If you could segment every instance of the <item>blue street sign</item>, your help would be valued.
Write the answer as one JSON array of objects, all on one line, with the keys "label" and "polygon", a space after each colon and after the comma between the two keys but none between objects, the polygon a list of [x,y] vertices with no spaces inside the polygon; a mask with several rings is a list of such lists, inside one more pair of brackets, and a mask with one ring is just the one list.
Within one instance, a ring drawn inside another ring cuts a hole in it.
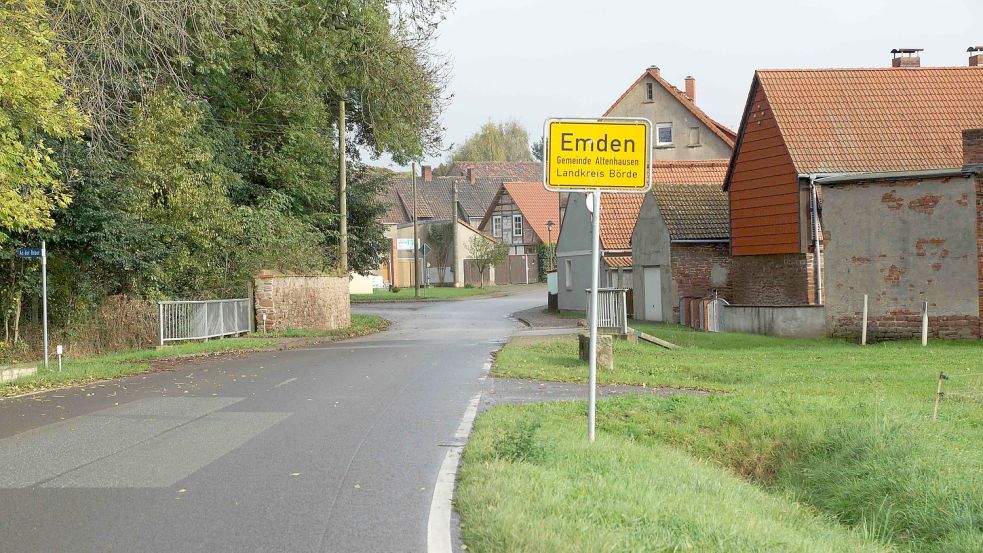
[{"label": "blue street sign", "polygon": [[42,258],[42,248],[18,248],[16,253],[17,257],[22,258]]}]

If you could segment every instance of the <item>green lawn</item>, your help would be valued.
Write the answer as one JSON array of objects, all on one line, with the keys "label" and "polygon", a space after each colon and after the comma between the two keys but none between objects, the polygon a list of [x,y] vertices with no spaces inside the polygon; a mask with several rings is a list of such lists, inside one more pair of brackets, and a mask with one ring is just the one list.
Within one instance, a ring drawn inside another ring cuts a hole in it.
[{"label": "green lawn", "polygon": [[344,329],[317,332],[288,330],[266,335],[259,333],[250,337],[221,339],[202,342],[187,342],[160,349],[144,349],[112,353],[89,358],[64,360],[62,372],[57,372],[57,359],[52,357],[49,370],[40,369],[35,375],[0,384],[0,397],[22,394],[28,392],[113,378],[145,372],[151,369],[151,362],[170,358],[237,351],[248,351],[272,347],[291,337],[303,337],[341,339],[365,335],[384,330],[388,327],[388,320],[372,315],[352,314],[352,326]]},{"label": "green lawn", "polygon": [[403,301],[412,301],[423,300],[428,301],[449,300],[495,294],[499,291],[491,285],[484,288],[463,288],[443,287],[421,288],[419,298],[415,297],[415,288],[401,288],[395,294],[387,289],[380,289],[371,294],[351,294],[351,302],[357,303]]},{"label": "green lawn", "polygon": [[[969,375],[983,372],[983,345],[979,342],[932,342],[927,349],[915,343],[881,343],[866,348],[834,340],[796,340],[743,335],[702,334],[674,326],[642,326],[638,328],[686,348],[670,351],[647,344],[616,343],[615,370],[599,372],[599,382],[696,388],[715,392],[709,396],[623,397],[598,403],[598,447],[584,448],[585,408],[583,403],[498,408],[480,420],[462,467],[459,504],[469,549],[480,551],[535,550],[552,551],[570,550],[569,544],[609,543],[610,550],[777,551],[858,551],[855,539],[890,551],[983,552],[983,377]],[[497,356],[496,375],[554,380],[586,381],[586,366],[577,360],[575,340],[507,347]],[[930,421],[938,371],[949,373],[938,424]],[[628,510],[625,521],[611,520],[611,505],[620,500]],[[540,451],[549,461],[538,462],[535,456],[500,454],[515,449]],[[505,491],[520,485],[539,492],[519,495]],[[588,494],[596,480],[603,480],[603,494]],[[776,511],[793,518],[777,521]],[[573,550],[605,550],[586,545]]]}]

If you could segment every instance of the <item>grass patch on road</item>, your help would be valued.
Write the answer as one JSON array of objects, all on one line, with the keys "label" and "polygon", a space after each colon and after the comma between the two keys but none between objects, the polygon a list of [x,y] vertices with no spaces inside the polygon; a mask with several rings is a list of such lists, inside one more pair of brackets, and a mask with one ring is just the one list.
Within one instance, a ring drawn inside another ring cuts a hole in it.
[{"label": "grass patch on road", "polygon": [[462,288],[444,287],[420,288],[420,298],[415,298],[415,288],[401,288],[395,294],[387,289],[380,289],[371,294],[351,294],[351,302],[356,303],[391,302],[396,301],[428,301],[451,300],[492,295],[496,295],[500,292],[494,287],[476,288]]},{"label": "grass patch on road", "polygon": [[285,342],[285,338],[327,338],[338,340],[371,334],[388,328],[389,321],[374,315],[352,314],[352,325],[346,328],[327,331],[310,331],[290,330],[264,335],[260,333],[247,337],[181,343],[161,349],[145,349],[116,352],[83,359],[65,359],[62,372],[57,371],[57,357],[51,357],[49,370],[40,368],[35,375],[25,377],[0,385],[0,397],[12,396],[35,391],[121,377],[151,371],[152,362],[185,357],[236,352],[254,351],[269,348]]},{"label": "grass patch on road", "polygon": [[[615,343],[615,370],[599,372],[599,382],[697,388],[718,392],[710,396],[624,397],[599,403],[598,428],[603,443],[621,443],[613,448],[598,447],[598,460],[583,455],[580,470],[589,470],[591,463],[613,463],[622,448],[642,448],[654,456],[691,455],[693,471],[707,475],[705,463],[720,467],[716,477],[705,480],[706,491],[696,495],[728,512],[745,513],[758,531],[773,524],[747,501],[720,504],[714,493],[735,475],[777,499],[800,503],[856,534],[902,551],[977,552],[983,550],[983,388],[983,378],[970,376],[983,368],[983,345],[978,342],[932,342],[928,348],[909,342],[884,343],[863,347],[836,340],[797,340],[745,335],[705,334],[674,326],[642,324],[639,329],[685,347],[670,351],[646,344]],[[500,376],[586,382],[586,365],[578,362],[576,341],[562,340],[549,343],[507,347],[498,355],[494,371]],[[484,472],[490,473],[489,491],[530,470],[524,463],[491,464],[478,453],[465,457],[467,474],[482,476],[462,483],[462,493],[479,492]],[[659,504],[674,500],[672,488],[633,490],[631,465],[623,465],[608,477],[626,494]],[[565,430],[560,423],[543,424],[519,440],[549,442],[563,448]],[[482,495],[492,508],[517,514],[529,507],[505,494]],[[930,421],[938,371],[949,373],[938,424]],[[539,413],[545,420],[574,408],[567,404],[514,408]],[[478,425],[493,435],[510,435],[504,415]],[[586,532],[608,532],[608,520],[576,519]],[[724,542],[694,550],[740,551]],[[580,409],[573,427],[583,436],[582,404],[574,404]],[[469,520],[468,504],[462,502],[462,516]],[[680,536],[690,536],[690,529],[673,530]],[[540,485],[534,472],[527,485]],[[533,509],[528,516],[535,518],[545,511]],[[597,502],[591,510],[602,511],[605,504]],[[804,550],[789,545],[773,550]],[[742,531],[731,537],[750,540]],[[556,519],[569,524],[568,513]],[[625,540],[634,530],[624,527]],[[854,550],[848,547],[832,547],[828,550]]]}]

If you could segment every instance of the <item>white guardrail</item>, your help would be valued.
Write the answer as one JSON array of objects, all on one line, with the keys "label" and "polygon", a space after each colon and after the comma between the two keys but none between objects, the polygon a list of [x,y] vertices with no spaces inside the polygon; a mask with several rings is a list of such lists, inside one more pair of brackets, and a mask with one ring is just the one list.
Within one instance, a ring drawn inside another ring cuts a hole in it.
[{"label": "white guardrail", "polygon": [[162,347],[167,342],[189,340],[204,340],[247,333],[251,330],[250,303],[248,299],[230,299],[228,300],[198,301],[169,301],[159,302],[159,343]]}]

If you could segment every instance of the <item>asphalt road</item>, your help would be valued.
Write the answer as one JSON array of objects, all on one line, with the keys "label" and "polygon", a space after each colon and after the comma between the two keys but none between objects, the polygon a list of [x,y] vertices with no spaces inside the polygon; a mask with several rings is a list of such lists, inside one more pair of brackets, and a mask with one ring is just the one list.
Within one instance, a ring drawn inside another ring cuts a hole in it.
[{"label": "asphalt road", "polygon": [[483,389],[483,366],[511,333],[522,327],[508,315],[544,302],[542,290],[507,297],[438,303],[371,306],[360,310],[382,314],[394,322],[390,331],[374,336],[312,348],[191,363],[181,368],[84,387],[0,401],[0,552],[167,552],[171,551],[242,552],[418,552],[427,550],[427,520],[437,472],[472,397]]}]

